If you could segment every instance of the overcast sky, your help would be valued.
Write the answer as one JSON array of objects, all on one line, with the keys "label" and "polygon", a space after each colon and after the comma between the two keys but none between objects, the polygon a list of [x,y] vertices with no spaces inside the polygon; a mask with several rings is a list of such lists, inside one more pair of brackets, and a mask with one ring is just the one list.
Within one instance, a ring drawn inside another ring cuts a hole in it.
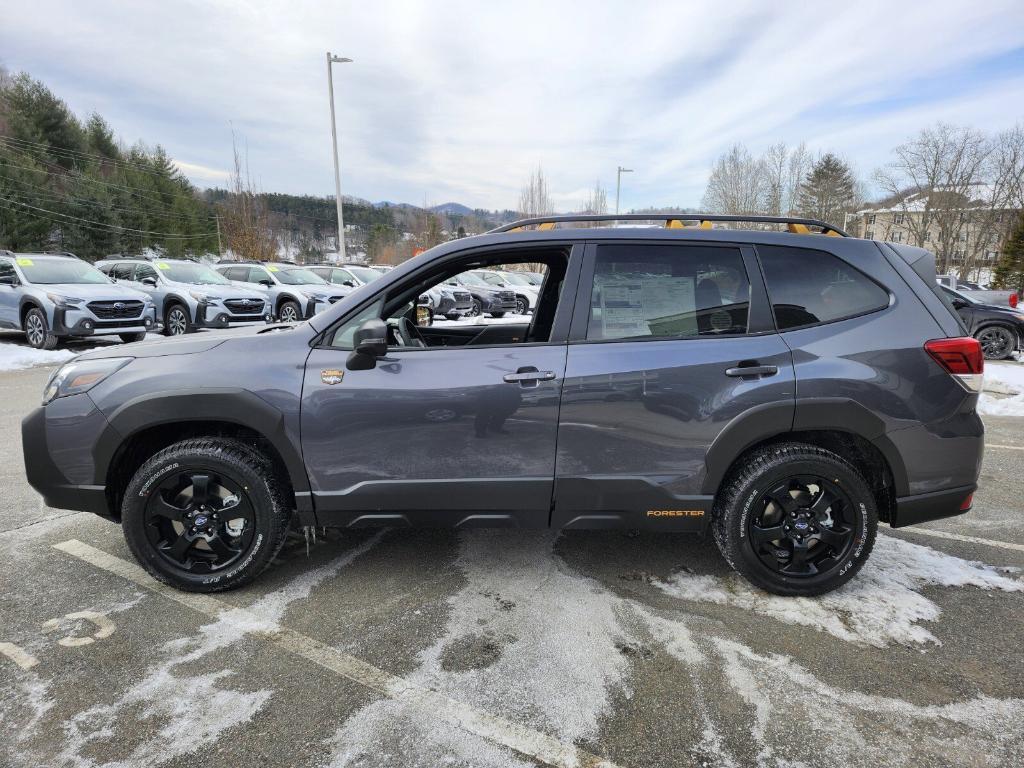
[{"label": "overcast sky", "polygon": [[99,110],[124,140],[161,143],[200,187],[221,184],[231,161],[231,130],[247,145],[250,169],[264,190],[324,195],[334,193],[325,56],[327,49],[356,61],[335,67],[344,194],[418,204],[452,201],[488,208],[515,207],[519,189],[533,167],[543,166],[559,210],[578,208],[597,179],[614,195],[616,165],[636,169],[624,178],[622,208],[662,205],[698,206],[713,159],[738,140],[758,152],[777,140],[840,153],[864,176],[889,159],[890,148],[939,119],[997,131],[1024,119],[1024,2],[1018,0],[812,3],[776,2],[445,2],[244,2],[240,0],[133,2],[0,0],[0,65],[41,78],[80,115]]}]

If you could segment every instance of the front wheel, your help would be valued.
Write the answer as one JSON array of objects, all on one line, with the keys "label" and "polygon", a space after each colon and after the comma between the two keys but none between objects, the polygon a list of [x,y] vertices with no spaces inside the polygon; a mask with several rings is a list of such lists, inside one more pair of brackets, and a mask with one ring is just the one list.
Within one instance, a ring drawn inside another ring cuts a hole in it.
[{"label": "front wheel", "polygon": [[468,315],[471,317],[476,317],[482,315],[482,303],[478,299],[474,298],[472,301],[472,305]]},{"label": "front wheel", "polygon": [[131,343],[143,341],[146,337],[146,332],[139,332],[137,333],[123,333],[118,335],[123,343]]},{"label": "front wheel", "polygon": [[492,318],[503,318],[506,313],[502,311],[503,312],[492,312],[488,314],[490,314]]},{"label": "front wheel", "polygon": [[281,306],[279,312],[279,318],[281,322],[288,323],[299,322],[301,315],[301,311],[299,305],[293,301],[285,301]]},{"label": "front wheel", "polygon": [[521,297],[517,297],[516,302],[516,314],[523,315],[527,314],[529,310],[529,306],[528,302],[525,298]]},{"label": "front wheel", "polygon": [[169,336],[185,335],[192,332],[194,328],[188,312],[185,307],[180,304],[173,304],[166,310],[165,321],[165,334]]},{"label": "front wheel", "polygon": [[745,457],[716,499],[712,522],[715,541],[728,563],[752,584],[775,594],[790,596],[811,596],[826,593],[848,582],[863,565],[872,548],[877,530],[877,510],[874,498],[859,471],[835,453],[808,444],[788,443],[764,447]]},{"label": "front wheel", "polygon": [[992,360],[1002,360],[1008,358],[1015,351],[1017,344],[1017,337],[1010,329],[1003,326],[989,326],[978,332],[976,336],[981,346],[985,358]]},{"label": "front wheel", "polygon": [[269,460],[241,442],[224,438],[200,438],[181,441],[155,454],[138,469],[126,489],[122,509],[122,525],[127,544],[140,564],[158,580],[185,591],[212,592],[238,587],[253,580],[270,563],[284,543],[291,515],[283,484]]},{"label": "front wheel", "polygon": [[33,348],[41,350],[52,350],[57,347],[59,340],[57,336],[50,332],[45,313],[40,309],[35,307],[26,312],[24,323],[24,331],[28,342]]}]

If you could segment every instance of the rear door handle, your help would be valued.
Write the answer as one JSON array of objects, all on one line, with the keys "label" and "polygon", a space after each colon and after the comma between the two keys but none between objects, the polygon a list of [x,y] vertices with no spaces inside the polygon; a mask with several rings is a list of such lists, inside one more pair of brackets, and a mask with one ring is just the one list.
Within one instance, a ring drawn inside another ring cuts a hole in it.
[{"label": "rear door handle", "polygon": [[556,378],[555,373],[551,371],[539,371],[535,368],[521,368],[517,372],[504,375],[503,380],[507,383],[527,383],[552,380]]},{"label": "rear door handle", "polygon": [[732,377],[765,376],[770,376],[775,375],[779,372],[777,366],[771,365],[752,365],[744,366],[739,366],[726,369],[725,374]]}]

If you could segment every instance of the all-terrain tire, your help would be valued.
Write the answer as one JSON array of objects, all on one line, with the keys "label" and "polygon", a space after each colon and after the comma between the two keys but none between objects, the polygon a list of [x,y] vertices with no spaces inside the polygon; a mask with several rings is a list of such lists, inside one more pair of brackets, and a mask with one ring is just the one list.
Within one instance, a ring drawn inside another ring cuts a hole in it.
[{"label": "all-terrain tire", "polygon": [[[812,445],[800,443],[782,443],[764,447],[744,456],[726,480],[716,499],[712,514],[712,531],[717,545],[730,566],[755,586],[775,594],[787,596],[814,596],[834,590],[849,581],[861,568],[871,552],[877,532],[877,508],[875,499],[861,473],[850,463],[835,453]],[[757,514],[756,505],[768,489],[794,476],[818,475],[841,488],[850,499],[852,542],[848,554],[831,568],[813,575],[796,577],[780,573],[767,566],[759,557],[748,533],[750,516]]]},{"label": "all-terrain tire", "polygon": [[123,343],[134,343],[144,341],[147,335],[146,332],[138,332],[136,333],[123,333],[118,335]]},{"label": "all-terrain tire", "polygon": [[492,312],[488,313],[490,314],[492,318],[502,318],[506,314],[503,310],[498,312]]},{"label": "all-terrain tire", "polygon": [[[162,450],[144,462],[127,485],[121,511],[122,525],[127,544],[139,563],[155,578],[178,589],[193,592],[217,592],[235,588],[251,582],[268,566],[284,544],[293,512],[284,481],[276,472],[272,462],[253,447],[236,440],[225,438],[195,438],[176,443]],[[242,487],[254,512],[254,530],[249,546],[233,564],[220,571],[191,573],[168,562],[151,542],[147,534],[147,504],[163,480],[174,474],[186,473],[191,469],[223,475]]]}]

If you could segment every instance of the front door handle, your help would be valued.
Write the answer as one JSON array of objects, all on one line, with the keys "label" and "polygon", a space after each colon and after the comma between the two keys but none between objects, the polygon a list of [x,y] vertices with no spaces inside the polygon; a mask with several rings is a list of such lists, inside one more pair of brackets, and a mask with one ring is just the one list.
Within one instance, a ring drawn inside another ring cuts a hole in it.
[{"label": "front door handle", "polygon": [[725,374],[731,377],[745,377],[770,376],[775,375],[779,372],[777,366],[771,365],[739,365],[739,366],[726,369]]},{"label": "front door handle", "polygon": [[552,380],[556,378],[554,371],[539,371],[533,367],[525,367],[517,370],[516,373],[505,374],[502,379],[507,383],[517,383],[526,384]]}]

